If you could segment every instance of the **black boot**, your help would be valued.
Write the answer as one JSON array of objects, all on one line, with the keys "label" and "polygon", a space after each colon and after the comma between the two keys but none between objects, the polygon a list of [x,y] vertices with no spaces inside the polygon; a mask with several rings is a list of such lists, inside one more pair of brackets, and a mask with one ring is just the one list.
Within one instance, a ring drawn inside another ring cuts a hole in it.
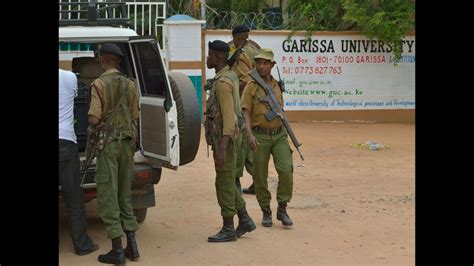
[{"label": "black boot", "polygon": [[236,177],[235,180],[237,188],[240,194],[241,196],[242,194],[242,189],[240,179],[240,177]]},{"label": "black boot", "polygon": [[124,251],[125,253],[126,258],[127,258],[133,261],[137,261],[139,258],[139,254],[137,244],[135,237],[135,232],[131,231],[126,231],[127,245],[127,246]]},{"label": "black boot", "polygon": [[108,254],[100,255],[98,257],[98,261],[102,263],[120,265],[125,265],[126,261],[124,251],[122,245],[121,237],[117,237],[119,238],[112,239],[112,250],[107,253]]},{"label": "black boot", "polygon": [[248,214],[245,207],[240,210],[237,213],[239,219],[239,223],[236,229],[236,236],[239,237],[248,232],[250,232],[256,229],[256,225],[252,219]]},{"label": "black boot", "polygon": [[254,184],[253,182],[248,188],[245,188],[241,191],[245,194],[250,194],[255,195],[255,191]]},{"label": "black boot", "polygon": [[237,240],[234,227],[233,217],[223,217],[223,226],[221,230],[215,235],[208,237],[208,242],[224,242],[233,241]]},{"label": "black boot", "polygon": [[278,203],[277,216],[277,220],[280,220],[284,226],[292,226],[293,224],[292,220],[291,220],[286,211],[286,209],[287,203]]},{"label": "black boot", "polygon": [[272,215],[271,217],[272,212],[271,212],[270,208],[266,209],[262,209],[263,215],[262,221],[262,225],[265,227],[271,227],[272,225]]}]

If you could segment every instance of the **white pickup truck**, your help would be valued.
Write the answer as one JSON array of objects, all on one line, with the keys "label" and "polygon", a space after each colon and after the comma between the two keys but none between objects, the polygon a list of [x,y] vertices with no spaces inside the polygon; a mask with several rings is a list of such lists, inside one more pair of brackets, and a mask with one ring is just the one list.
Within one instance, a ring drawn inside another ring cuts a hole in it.
[{"label": "white pickup truck", "polygon": [[[104,43],[114,43],[120,47],[124,55],[120,68],[121,72],[135,81],[138,95],[140,115],[139,120],[139,148],[135,154],[134,177],[132,181],[132,188],[133,206],[138,222],[143,222],[146,216],[147,208],[155,206],[155,191],[154,187],[160,180],[163,166],[177,171],[178,166],[186,164],[193,161],[197,152],[200,140],[200,110],[195,89],[187,76],[181,73],[173,72],[168,72],[162,59],[159,45],[156,41],[155,36],[138,36],[136,32],[130,29],[116,26],[129,23],[124,13],[120,19],[102,19],[97,17],[101,11],[114,8],[120,10],[124,6],[118,5],[99,7],[108,3],[84,3],[89,14],[81,19],[59,19],[59,49],[60,57],[67,57],[71,60],[72,70],[77,75],[79,92],[75,102],[75,128],[78,139],[79,150],[83,155],[87,139],[88,113],[90,98],[90,85],[92,81],[101,75],[103,71],[98,60],[100,46]],[[83,188],[85,200],[90,201],[96,197],[95,168],[95,159],[85,175]],[[76,4],[80,7],[75,10],[81,10],[80,3],[61,3],[59,5]],[[59,191],[61,197],[61,187]]]}]

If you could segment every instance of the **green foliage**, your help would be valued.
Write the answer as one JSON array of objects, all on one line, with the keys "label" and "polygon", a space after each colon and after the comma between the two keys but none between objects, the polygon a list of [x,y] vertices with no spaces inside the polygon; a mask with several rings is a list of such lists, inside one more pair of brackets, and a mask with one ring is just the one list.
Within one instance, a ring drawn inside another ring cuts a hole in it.
[{"label": "green foliage", "polygon": [[[221,27],[231,27],[240,24],[245,24],[253,29],[256,28],[263,28],[266,26],[266,22],[264,21],[264,17],[259,14],[263,8],[269,7],[264,0],[207,0],[206,3],[212,10],[229,12],[222,18],[222,14],[218,15],[214,18]],[[234,11],[231,14],[230,11]]]},{"label": "green foliage", "polygon": [[206,0],[206,4],[211,7],[219,11],[224,11],[231,10],[232,1],[226,0]]},{"label": "green foliage", "polygon": [[232,10],[235,12],[259,12],[263,7],[267,7],[267,5],[265,1],[259,0],[234,0],[232,1],[227,1],[232,3]]},{"label": "green foliage", "polygon": [[262,0],[207,0],[206,3],[210,7],[220,11],[233,11],[237,13],[241,13],[258,12],[263,8],[269,6]]},{"label": "green foliage", "polygon": [[289,15],[289,22],[292,30],[320,31],[348,30],[346,28],[340,28],[345,25],[342,20],[343,12],[342,0],[289,0],[287,8]]},{"label": "green foliage", "polygon": [[289,20],[288,25],[292,31],[301,30],[307,31],[307,36],[310,37],[313,31],[332,31],[355,30],[360,31],[370,38],[377,38],[393,46],[394,63],[397,64],[401,57],[401,41],[407,32],[414,30],[415,20],[414,14],[415,8],[414,0],[289,0],[288,3]]},{"label": "green foliage", "polygon": [[172,14],[179,14],[177,13],[183,14],[191,3],[191,1],[189,0],[174,0],[172,1],[168,1],[168,8],[176,13]]},{"label": "green foliage", "polygon": [[402,49],[401,42],[406,32],[414,30],[415,22],[414,12],[415,6],[414,2],[410,0],[381,0],[377,1],[371,0],[344,0],[344,6],[345,12],[344,19],[356,23],[358,29],[370,38],[377,38],[393,46],[394,61],[396,65],[400,59]]}]

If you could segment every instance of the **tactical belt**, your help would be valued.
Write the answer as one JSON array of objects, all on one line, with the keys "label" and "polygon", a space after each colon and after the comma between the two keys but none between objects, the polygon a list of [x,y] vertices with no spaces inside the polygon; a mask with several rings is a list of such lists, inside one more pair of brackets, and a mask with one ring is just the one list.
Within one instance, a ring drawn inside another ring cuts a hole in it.
[{"label": "tactical belt", "polygon": [[282,127],[276,128],[265,128],[257,126],[256,126],[252,128],[255,132],[268,135],[275,135],[279,133],[282,129]]}]

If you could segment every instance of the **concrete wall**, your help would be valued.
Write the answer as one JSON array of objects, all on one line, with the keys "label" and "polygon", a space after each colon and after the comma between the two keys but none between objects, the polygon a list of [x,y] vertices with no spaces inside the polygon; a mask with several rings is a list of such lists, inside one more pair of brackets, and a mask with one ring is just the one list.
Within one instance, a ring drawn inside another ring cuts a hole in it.
[{"label": "concrete wall", "polygon": [[286,111],[287,118],[291,121],[298,121],[302,122],[307,121],[333,121],[356,122],[371,122],[394,123],[415,123],[415,109],[410,109],[408,110],[357,110],[353,111],[349,110],[339,111]]},{"label": "concrete wall", "polygon": [[[195,88],[199,103],[201,103],[206,100],[203,98],[202,83],[202,46],[201,48],[202,38],[201,25],[205,23],[204,21],[194,19],[188,16],[181,15],[177,15],[171,17],[164,22],[166,35],[165,36],[166,49],[167,53],[166,57],[169,62],[169,69],[172,71],[177,71],[186,74],[191,80]],[[202,115],[202,104],[200,104],[200,110]]]},{"label": "concrete wall", "polygon": [[[409,106],[381,107],[359,107],[355,108],[345,107],[315,107],[305,107],[285,106],[286,114],[291,121],[363,121],[409,123],[415,123],[414,91],[414,60],[415,54],[414,46],[409,55],[413,59],[411,63],[401,63],[397,69],[389,61],[391,53],[375,53],[374,56],[381,56],[388,59],[382,64],[377,63],[357,64],[341,64],[347,75],[334,75],[324,77],[334,84],[339,83],[343,86],[351,86],[355,88],[367,86],[363,101],[379,98],[385,100],[395,99],[396,102],[405,97],[413,104]],[[165,60],[170,70],[182,72],[189,76],[192,81],[202,108],[205,104],[205,94],[202,89],[205,79],[213,77],[213,70],[206,70],[205,61],[207,53],[207,42],[216,39],[227,41],[231,40],[231,30],[201,30],[200,21],[195,21],[190,23],[176,22],[166,23]],[[251,31],[250,38],[255,40],[263,47],[269,47],[273,49],[281,72],[283,67],[293,66],[286,62],[285,56],[300,55],[294,53],[282,54],[282,41],[288,37],[290,31]],[[340,38],[362,40],[366,37],[356,32],[317,32],[313,34],[313,39],[331,39]],[[59,68],[71,69],[71,60],[63,60],[59,62]],[[300,40],[305,37],[306,32],[295,32],[292,37]],[[312,58],[325,54],[317,53],[300,53],[304,57]],[[291,81],[293,73],[281,73],[287,82]],[[322,64],[308,62],[306,66],[321,66]],[[294,95],[285,95],[285,100],[290,101]],[[414,42],[414,32],[407,35]],[[337,48],[335,52],[325,55],[332,56],[338,53]],[[278,77],[274,67],[273,76]],[[356,96],[347,96],[351,101]],[[312,100],[323,100],[313,96]],[[338,64],[327,64],[335,67]],[[328,89],[321,86],[322,90]]]},{"label": "concrete wall", "polygon": [[[256,41],[263,47],[272,49],[283,79],[285,80],[287,92],[284,93],[285,107],[288,118],[294,121],[363,121],[415,123],[415,42],[414,33],[409,33],[405,39],[404,46],[404,61],[395,67],[391,61],[392,55],[387,45],[374,40],[370,40],[358,32],[315,32],[312,37],[312,42],[317,41],[316,45],[301,45],[306,40],[306,32],[293,32],[294,45],[286,45],[285,40],[289,37],[290,31],[251,31],[250,38]],[[227,41],[231,40],[230,30],[206,30],[203,44],[216,39]],[[328,73],[301,73],[315,68],[324,69]],[[213,77],[213,70],[205,70],[203,74],[203,79]],[[356,49],[352,50],[348,49],[348,43],[361,45]],[[350,62],[337,61],[342,58],[354,60]],[[271,74],[278,79],[275,66]],[[322,95],[303,95],[314,92],[322,93]],[[203,45],[203,59],[207,51]],[[330,41],[334,49],[328,49]],[[324,57],[327,61],[316,61]],[[328,69],[338,70],[332,72]],[[322,41],[326,44],[321,46]]]}]

